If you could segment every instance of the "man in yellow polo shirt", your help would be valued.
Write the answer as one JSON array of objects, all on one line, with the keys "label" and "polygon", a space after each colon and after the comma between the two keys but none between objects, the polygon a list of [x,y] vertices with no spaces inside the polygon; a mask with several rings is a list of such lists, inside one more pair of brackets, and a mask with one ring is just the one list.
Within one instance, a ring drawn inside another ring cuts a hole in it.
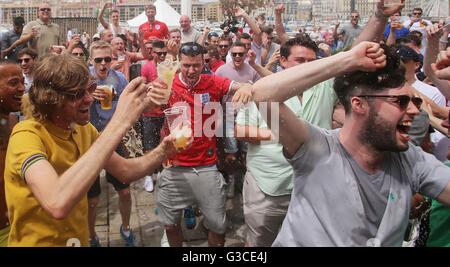
[{"label": "man in yellow polo shirt", "polygon": [[5,184],[6,200],[11,226],[8,246],[88,246],[87,192],[103,168],[128,183],[139,179],[155,169],[169,156],[176,152],[172,142],[174,137],[169,136],[154,150],[140,158],[125,159],[118,155],[114,150],[126,132],[134,123],[145,109],[158,107],[164,100],[164,93],[161,89],[148,87],[142,79],[138,78],[129,83],[120,96],[116,111],[100,136],[96,130],[89,122],[90,116],[89,108],[95,98],[101,99],[104,95],[102,90],[96,88],[95,83],[90,79],[88,70],[84,62],[66,54],[46,56],[37,64],[33,86],[29,93],[34,118],[18,123],[12,131],[6,156],[5,171]]},{"label": "man in yellow polo shirt", "polygon": [[5,200],[4,179],[3,181],[4,166],[7,147],[10,134],[13,126],[18,122],[18,116],[12,113],[20,110],[22,96],[25,90],[21,69],[15,63],[1,63],[0,68],[0,149],[0,247],[3,247],[7,245],[8,238],[10,229]]}]

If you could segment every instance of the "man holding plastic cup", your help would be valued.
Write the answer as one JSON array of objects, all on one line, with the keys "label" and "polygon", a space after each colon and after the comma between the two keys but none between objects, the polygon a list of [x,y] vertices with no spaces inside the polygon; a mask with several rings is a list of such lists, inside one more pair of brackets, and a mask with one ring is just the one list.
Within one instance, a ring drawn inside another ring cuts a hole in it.
[{"label": "man holding plastic cup", "polygon": [[[196,203],[205,218],[204,225],[208,230],[208,246],[223,246],[225,242],[226,221],[225,208],[226,192],[224,179],[217,167],[215,128],[222,119],[220,100],[227,95],[234,94],[233,101],[244,103],[249,102],[251,85],[237,83],[225,78],[201,73],[203,68],[203,58],[204,48],[196,43],[184,43],[180,49],[181,72],[175,75],[172,86],[172,91],[168,103],[169,108],[178,108],[182,110],[177,117],[178,123],[171,120],[169,125],[172,135],[176,135],[175,145],[182,147],[183,141],[194,134],[192,145],[171,159],[172,166],[163,170],[157,182],[157,201],[159,209],[160,220],[164,223],[170,246],[182,246],[183,238],[180,224],[183,209]],[[173,114],[166,111],[166,116]],[[206,109],[211,109],[211,113]]]},{"label": "man holding plastic cup", "polygon": [[[90,48],[90,59],[92,66],[90,69],[90,73],[95,79],[97,83],[97,88],[93,94],[95,100],[90,108],[91,122],[99,132],[103,131],[115,112],[120,95],[128,83],[123,73],[111,68],[112,60],[112,50],[111,45],[103,41],[93,42]],[[135,238],[129,224],[130,220],[131,208],[132,202],[129,190],[129,184],[120,182],[118,176],[117,178],[106,172],[106,180],[113,185],[119,196],[119,205],[122,218],[122,224],[120,228],[120,233],[127,246],[135,246]],[[96,207],[99,201],[99,197],[101,192],[99,179],[97,179],[88,192],[88,198],[89,204],[88,217],[90,236],[90,246],[101,246],[95,232],[95,227]],[[116,149],[117,154],[125,157],[126,153],[124,145],[121,141]]]}]

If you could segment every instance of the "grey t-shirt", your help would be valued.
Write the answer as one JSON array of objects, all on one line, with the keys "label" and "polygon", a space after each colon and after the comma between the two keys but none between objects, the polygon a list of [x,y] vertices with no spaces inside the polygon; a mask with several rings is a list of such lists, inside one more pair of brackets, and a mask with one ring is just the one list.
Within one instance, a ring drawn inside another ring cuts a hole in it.
[{"label": "grey t-shirt", "polygon": [[342,30],[344,33],[344,48],[348,47],[348,46],[352,45],[353,42],[355,38],[359,36],[363,29],[364,28],[359,25],[357,25],[356,28],[351,24],[347,24],[343,26]]},{"label": "grey t-shirt", "polygon": [[368,174],[353,160],[340,143],[338,137],[339,130],[327,131],[307,123],[309,131],[309,138],[291,159],[287,159],[294,168],[294,187],[289,208],[280,232],[272,246],[401,246],[407,225],[412,195],[416,192],[420,192],[425,195],[434,198],[438,196],[450,181],[450,169],[442,164],[431,155],[424,152],[418,147],[410,145],[408,150],[404,152],[386,152],[381,170],[374,175]]},{"label": "grey t-shirt", "polygon": [[266,58],[263,63],[263,66],[266,65],[271,58],[275,52],[276,50],[280,48],[280,45],[275,43],[271,43],[271,45],[268,53]]}]

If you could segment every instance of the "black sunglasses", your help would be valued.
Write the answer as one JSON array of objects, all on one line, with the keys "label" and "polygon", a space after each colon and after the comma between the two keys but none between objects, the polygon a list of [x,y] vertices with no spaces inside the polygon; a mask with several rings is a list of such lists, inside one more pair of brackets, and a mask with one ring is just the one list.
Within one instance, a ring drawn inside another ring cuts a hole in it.
[{"label": "black sunglasses", "polygon": [[187,42],[189,43],[184,43],[180,49],[180,53],[185,55],[192,56],[196,56],[202,54],[204,54],[204,48],[200,45],[194,42]]},{"label": "black sunglasses", "polygon": [[97,84],[96,81],[90,81],[85,89],[81,90],[79,90],[75,93],[63,92],[63,94],[70,96],[73,100],[77,100],[82,99],[86,94],[92,95],[96,89],[97,88]]},{"label": "black sunglasses", "polygon": [[222,48],[227,48],[230,46],[228,45],[220,45],[217,47]]},{"label": "black sunglasses", "polygon": [[419,97],[411,97],[408,95],[359,95],[356,97],[376,98],[388,98],[395,99],[391,102],[396,103],[397,103],[399,107],[403,110],[406,110],[411,100],[418,110],[421,106],[423,102],[423,100]]},{"label": "black sunglasses", "polygon": [[234,57],[240,56],[238,57],[243,57],[244,55],[244,53],[232,53],[230,54]]},{"label": "black sunglasses", "polygon": [[159,56],[163,55],[166,56],[167,54],[167,52],[153,52]]},{"label": "black sunglasses", "polygon": [[422,13],[418,12],[420,13],[414,12],[413,15],[422,15]]},{"label": "black sunglasses", "polygon": [[105,57],[103,58],[101,57],[97,58],[94,58],[94,62],[96,63],[100,63],[104,60],[106,63],[110,63],[112,60],[112,58],[110,57]]},{"label": "black sunglasses", "polygon": [[32,59],[30,58],[26,58],[22,59],[18,59],[17,61],[19,64],[23,62],[27,63]]},{"label": "black sunglasses", "polygon": [[51,8],[41,8],[40,11],[45,12],[51,12]]},{"label": "black sunglasses", "polygon": [[72,53],[73,56],[77,56],[80,57],[84,56],[84,53]]}]

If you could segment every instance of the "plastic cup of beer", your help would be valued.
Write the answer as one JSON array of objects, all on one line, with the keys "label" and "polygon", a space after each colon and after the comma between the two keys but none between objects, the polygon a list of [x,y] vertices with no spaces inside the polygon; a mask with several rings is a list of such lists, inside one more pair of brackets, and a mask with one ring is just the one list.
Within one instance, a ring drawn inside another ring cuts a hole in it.
[{"label": "plastic cup of beer", "polygon": [[168,126],[171,133],[175,138],[174,144],[175,148],[179,149],[183,149],[187,148],[190,139],[192,135],[192,130],[188,116],[187,111],[187,107],[181,106],[177,106],[179,107],[174,107],[167,109],[163,111],[165,115]]},{"label": "plastic cup of beer", "polygon": [[396,6],[401,4],[401,0],[384,0],[384,6],[387,7]]},{"label": "plastic cup of beer", "polygon": [[[167,91],[167,95],[170,96],[173,81],[178,68],[178,67],[177,63],[169,60],[165,60],[167,61],[160,62],[157,66],[158,77],[167,84],[168,88]],[[165,98],[168,100],[169,98],[170,97]],[[167,102],[166,102],[162,104],[167,104]]]},{"label": "plastic cup of beer", "polygon": [[106,95],[104,99],[100,101],[101,107],[104,110],[108,110],[112,109],[113,87],[109,85],[98,85],[97,88],[103,90],[103,91]]},{"label": "plastic cup of beer", "polygon": [[118,59],[117,60],[122,62],[125,61],[125,57],[126,59],[125,54],[121,53],[122,54],[118,54]]}]

